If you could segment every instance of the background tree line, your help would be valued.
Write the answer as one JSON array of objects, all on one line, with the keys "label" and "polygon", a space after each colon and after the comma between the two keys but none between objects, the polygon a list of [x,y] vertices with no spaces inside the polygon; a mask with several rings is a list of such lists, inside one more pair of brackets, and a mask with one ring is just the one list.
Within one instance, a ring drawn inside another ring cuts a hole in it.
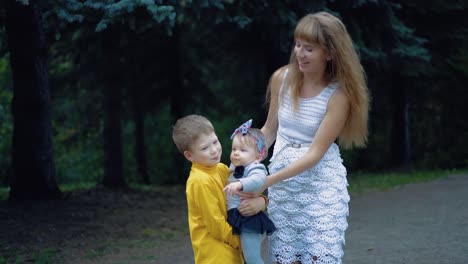
[{"label": "background tree line", "polygon": [[251,1],[247,0],[153,1],[82,0],[46,1],[8,0],[0,3],[0,183],[10,187],[10,199],[20,199],[61,196],[56,183],[97,182],[109,187],[123,187],[132,182],[148,184],[184,184],[188,166],[173,145],[171,137],[172,125],[180,116],[195,113],[205,115],[214,123],[225,150],[223,161],[227,160],[230,132],[241,122],[253,117],[255,126],[261,126],[266,117],[265,92],[269,77],[276,68],[287,63],[293,43],[292,36],[295,24],[305,14],[324,10],[341,17],[353,38],[366,71],[371,95],[370,132],[368,148],[342,152],[348,171],[367,170],[388,170],[398,168],[459,168],[468,166],[468,127],[463,109],[466,94],[464,85],[468,78],[467,32],[468,17],[464,1],[391,1],[369,0],[341,1]]}]

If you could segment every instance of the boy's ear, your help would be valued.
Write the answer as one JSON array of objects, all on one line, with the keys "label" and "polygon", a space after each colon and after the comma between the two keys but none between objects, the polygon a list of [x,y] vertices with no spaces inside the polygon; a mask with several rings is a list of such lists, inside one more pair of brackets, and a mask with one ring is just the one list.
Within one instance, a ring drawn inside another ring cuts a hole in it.
[{"label": "boy's ear", "polygon": [[184,157],[188,160],[191,161],[192,161],[192,153],[189,151],[187,150],[183,152]]}]

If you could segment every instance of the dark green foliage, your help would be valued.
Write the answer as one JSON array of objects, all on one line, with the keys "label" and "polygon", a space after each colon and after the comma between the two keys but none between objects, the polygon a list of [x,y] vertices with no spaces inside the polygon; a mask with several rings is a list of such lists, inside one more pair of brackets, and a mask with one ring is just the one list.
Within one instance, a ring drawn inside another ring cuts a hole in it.
[{"label": "dark green foliage", "polygon": [[412,136],[414,147],[413,151],[418,154],[417,160],[425,166],[434,167],[444,166],[450,168],[467,166],[468,150],[464,147],[466,143],[468,124],[466,118],[464,108],[467,94],[465,86],[468,76],[465,70],[467,66],[466,51],[468,47],[467,36],[468,16],[463,1],[455,1],[447,2],[434,0],[429,4],[423,1],[402,2],[401,16],[408,21],[409,26],[415,29],[415,33],[428,40],[426,46],[431,55],[431,60],[424,75],[415,80],[411,85],[415,88],[411,98],[412,102],[412,122],[414,126]]},{"label": "dark green foliage", "polygon": [[[260,127],[266,118],[267,108],[264,104],[266,86],[273,71],[288,62],[293,41],[292,34],[296,23],[304,14],[324,10],[334,13],[341,18],[352,36],[366,71],[372,99],[369,126],[369,143],[367,148],[342,152],[348,170],[385,170],[402,166],[446,168],[464,167],[468,166],[467,138],[468,124],[464,115],[465,84],[468,78],[467,16],[461,2],[429,1],[255,1],[142,1],[69,0],[65,1],[41,1],[49,44],[49,69],[52,100],[52,117],[58,182],[103,181],[105,101],[111,91],[121,91],[120,114],[123,171],[125,182],[142,182],[136,150],[136,135],[138,120],[143,120],[144,153],[150,182],[156,184],[184,183],[190,165],[174,147],[171,136],[172,126],[178,117],[194,113],[205,115],[213,122],[224,149],[223,161],[227,162],[231,144],[229,136],[233,129],[249,118],[254,118],[254,126]],[[10,160],[11,115],[9,107],[11,96],[7,65],[8,58],[5,54],[0,62],[0,182],[6,182]]]},{"label": "dark green foliage", "polygon": [[5,185],[8,183],[8,180],[11,176],[11,144],[13,128],[12,118],[10,106],[12,98],[11,75],[9,71],[8,59],[4,57],[0,59],[0,184]]}]

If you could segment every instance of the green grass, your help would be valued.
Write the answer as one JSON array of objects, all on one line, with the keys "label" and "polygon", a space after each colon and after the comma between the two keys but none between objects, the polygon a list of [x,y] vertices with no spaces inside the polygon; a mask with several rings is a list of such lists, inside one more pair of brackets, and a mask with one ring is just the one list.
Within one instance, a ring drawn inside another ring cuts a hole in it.
[{"label": "green grass", "polygon": [[116,247],[109,245],[104,245],[94,249],[92,249],[86,252],[85,257],[85,258],[89,259],[93,259],[102,257],[106,255],[112,254],[116,254],[120,252],[120,249]]},{"label": "green grass", "polygon": [[37,252],[33,252],[31,256],[33,256],[31,258],[26,261],[25,262],[25,257],[26,253],[22,255],[19,251],[17,252],[9,252],[8,256],[1,256],[0,259],[0,264],[18,264],[31,263],[29,262],[36,264],[49,264],[54,263],[54,258],[57,254],[59,251],[58,249],[46,248],[48,249],[44,249]]},{"label": "green grass", "polygon": [[[97,183],[91,182],[80,182],[82,183],[63,184],[59,184],[59,189],[63,192],[67,192],[81,190],[87,190],[95,187]],[[0,187],[0,201],[8,199],[8,197],[10,189],[9,187]]]},{"label": "green grass", "polygon": [[[148,228],[141,231],[136,238],[130,239],[126,238],[102,241],[98,247],[88,250],[85,254],[84,258],[88,259],[92,259],[96,260],[111,254],[119,254],[119,252],[123,251],[127,252],[127,249],[142,249],[147,250],[155,248],[159,248],[163,244],[172,243],[176,237],[180,235],[180,231],[165,228],[157,229],[150,229]],[[155,259],[155,256],[151,255],[141,257],[149,260]],[[130,256],[130,258],[138,258],[138,256]]]},{"label": "green grass", "polygon": [[45,249],[38,252],[32,257],[35,259],[35,264],[50,264],[54,262],[52,261],[55,255],[57,254],[58,250],[54,249]]},{"label": "green grass", "polygon": [[[8,198],[10,188],[8,187],[0,187],[0,201],[5,200]],[[2,264],[1,259],[0,260],[0,264]]]},{"label": "green grass", "polygon": [[[180,189],[181,185],[147,185],[139,183],[129,183],[129,186],[131,189],[146,192],[152,192],[156,191],[160,193],[162,192],[165,193],[170,193],[174,191],[180,191]],[[182,191],[185,191],[184,187]]]},{"label": "green grass", "polygon": [[24,256],[20,251],[15,249],[12,249],[6,244],[1,243],[0,247],[2,250],[0,258],[0,264],[7,264],[13,263],[15,264],[24,262]]},{"label": "green grass", "polygon": [[420,171],[398,172],[376,173],[357,173],[348,175],[349,187],[349,191],[352,193],[359,193],[370,190],[386,190],[412,183],[420,183],[430,181],[435,179],[448,177],[449,175],[464,174],[468,174],[468,169],[460,169],[456,170],[442,170]]},{"label": "green grass", "polygon": [[62,192],[67,192],[81,190],[87,190],[96,187],[97,184],[94,182],[79,182],[81,183],[65,184],[60,184],[59,187]]},{"label": "green grass", "polygon": [[123,260],[116,262],[112,263],[115,264],[126,264],[136,262],[146,262],[150,263],[155,261],[157,259],[156,256],[152,255],[140,255],[134,256],[136,255],[126,256]]},{"label": "green grass", "polygon": [[[430,170],[428,171],[420,170],[404,172],[391,172],[379,173],[375,172],[371,173],[351,173],[348,175],[349,187],[349,191],[353,193],[359,192],[363,192],[367,190],[386,190],[412,183],[419,183],[445,177],[456,174],[468,174],[468,168],[466,169],[438,170]],[[79,190],[85,190],[93,188],[96,186],[96,182],[81,182],[83,183],[63,184],[59,185],[61,192],[67,192]],[[144,191],[165,190],[172,187],[168,186],[161,188],[154,185],[130,184],[130,188],[137,190]],[[8,199],[9,187],[0,187],[0,201]]]}]

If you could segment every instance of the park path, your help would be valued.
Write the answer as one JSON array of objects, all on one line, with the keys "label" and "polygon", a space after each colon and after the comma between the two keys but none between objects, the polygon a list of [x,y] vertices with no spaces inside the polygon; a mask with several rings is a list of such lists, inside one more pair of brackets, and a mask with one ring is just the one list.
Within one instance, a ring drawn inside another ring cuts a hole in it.
[{"label": "park path", "polygon": [[411,184],[385,192],[375,192],[354,196],[350,202],[349,226],[346,235],[345,255],[342,263],[349,264],[422,264],[426,263],[437,264],[468,264],[468,175],[455,175],[425,183]]},{"label": "park path", "polygon": [[[345,255],[343,259],[343,264],[463,264],[468,263],[468,175],[454,175],[446,178],[438,179],[430,182],[407,185],[386,191],[375,191],[351,195],[349,225],[346,235]],[[162,253],[160,260],[164,263],[184,264],[193,263],[193,258],[189,240],[187,236],[177,247],[173,247]],[[266,245],[264,245],[264,255],[266,250]]]}]

